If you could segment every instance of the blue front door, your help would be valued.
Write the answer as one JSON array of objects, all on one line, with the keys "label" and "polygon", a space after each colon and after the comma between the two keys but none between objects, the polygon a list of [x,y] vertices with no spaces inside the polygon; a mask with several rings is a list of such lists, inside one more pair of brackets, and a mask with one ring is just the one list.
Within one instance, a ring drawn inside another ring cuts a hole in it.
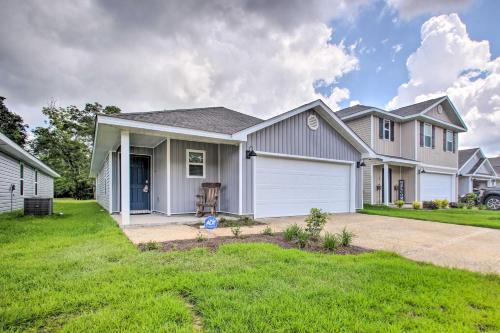
[{"label": "blue front door", "polygon": [[150,210],[150,192],[151,188],[150,179],[150,156],[130,155],[130,207],[131,211],[145,211]]}]

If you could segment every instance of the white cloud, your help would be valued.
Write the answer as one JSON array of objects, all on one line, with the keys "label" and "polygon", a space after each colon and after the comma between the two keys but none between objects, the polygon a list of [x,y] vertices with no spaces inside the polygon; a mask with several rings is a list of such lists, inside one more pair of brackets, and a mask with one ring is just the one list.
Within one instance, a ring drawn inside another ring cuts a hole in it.
[{"label": "white cloud", "polygon": [[398,95],[388,103],[388,108],[393,108],[447,94],[461,113],[469,128],[468,132],[460,136],[460,143],[462,148],[481,146],[490,154],[498,154],[500,147],[500,58],[492,59],[489,48],[489,42],[471,40],[467,32],[465,25],[456,14],[452,14],[434,17],[425,22],[421,29],[421,46],[407,59],[407,64],[410,80],[398,87]]},{"label": "white cloud", "polygon": [[359,105],[360,103],[360,101],[358,100],[351,100],[349,103],[350,108],[352,106]]},{"label": "white cloud", "polygon": [[401,44],[396,44],[392,46],[392,62],[395,62],[395,58],[397,54],[398,53],[403,49],[403,45]]},{"label": "white cloud", "polygon": [[448,13],[461,10],[469,6],[472,2],[472,0],[386,0],[390,8],[397,12],[403,19],[408,20],[423,14],[435,14]]},{"label": "white cloud", "polygon": [[382,66],[380,64],[378,67],[377,65],[376,72],[377,73],[378,73],[382,70]]},{"label": "white cloud", "polygon": [[326,24],[334,18],[352,18],[365,0],[352,2],[318,0],[313,2],[291,1],[258,2],[243,0],[217,0],[212,2],[184,1],[150,1],[147,6],[133,1],[103,1],[91,0],[82,2],[27,2],[7,1],[2,4],[2,19],[0,23],[0,38],[5,46],[0,49],[0,95],[7,97],[6,103],[13,111],[20,112],[30,124],[41,124],[40,108],[53,98],[61,105],[78,104],[96,101],[121,107],[125,112],[142,111],[167,108],[222,105],[266,118],[308,101],[323,97],[314,91],[314,84],[334,85],[330,96],[323,99],[335,109],[339,102],[348,98],[349,92],[346,88],[334,86],[341,76],[358,68],[358,58],[342,43],[331,43],[333,30]]}]

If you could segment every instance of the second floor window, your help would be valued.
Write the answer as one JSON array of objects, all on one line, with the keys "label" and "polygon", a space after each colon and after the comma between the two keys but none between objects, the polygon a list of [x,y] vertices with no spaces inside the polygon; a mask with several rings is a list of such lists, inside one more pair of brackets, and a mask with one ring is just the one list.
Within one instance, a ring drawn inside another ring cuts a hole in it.
[{"label": "second floor window", "polygon": [[384,139],[389,140],[391,139],[391,121],[387,119],[384,119],[383,124],[383,137]]},{"label": "second floor window", "polygon": [[446,133],[446,151],[451,152],[455,151],[454,150],[454,143],[453,132],[447,130]]},{"label": "second floor window", "polygon": [[424,124],[424,147],[431,148],[432,146],[432,125],[428,124]]}]

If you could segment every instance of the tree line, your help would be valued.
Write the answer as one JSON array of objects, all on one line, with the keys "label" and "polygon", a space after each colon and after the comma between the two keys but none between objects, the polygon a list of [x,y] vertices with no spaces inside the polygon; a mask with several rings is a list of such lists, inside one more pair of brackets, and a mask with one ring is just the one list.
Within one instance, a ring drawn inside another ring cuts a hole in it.
[{"label": "tree line", "polygon": [[115,114],[121,112],[120,108],[113,106],[103,106],[98,103],[87,103],[82,109],[72,105],[65,107],[56,107],[54,103],[42,108],[42,114],[47,118],[45,127],[40,126],[33,129],[31,138],[28,134],[29,127],[20,115],[8,109],[5,103],[5,98],[0,96],[0,132],[5,135],[25,149],[61,175],[61,177],[54,179],[54,196],[59,197],[69,197],[77,199],[88,199],[93,197],[93,191],[94,181],[89,177],[96,114]]}]

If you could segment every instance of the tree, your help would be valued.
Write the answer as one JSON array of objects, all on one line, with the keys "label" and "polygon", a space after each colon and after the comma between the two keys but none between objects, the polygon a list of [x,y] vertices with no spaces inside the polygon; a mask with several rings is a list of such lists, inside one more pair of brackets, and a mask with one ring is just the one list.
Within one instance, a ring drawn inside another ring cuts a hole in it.
[{"label": "tree", "polygon": [[64,108],[51,105],[42,109],[42,113],[48,118],[48,127],[38,127],[33,131],[34,137],[31,147],[35,155],[58,172],[62,177],[55,179],[55,197],[72,197],[78,199],[92,198],[93,192],[93,181],[89,178],[89,173],[95,118],[97,114],[115,114],[121,111],[117,106],[108,106],[104,108],[98,103],[84,105],[86,106],[82,109],[72,105]]},{"label": "tree", "polygon": [[2,133],[19,145],[23,147],[26,145],[27,139],[27,131],[28,125],[24,124],[23,118],[19,115],[8,110],[8,109],[4,103],[5,97],[0,96],[0,132]]}]

